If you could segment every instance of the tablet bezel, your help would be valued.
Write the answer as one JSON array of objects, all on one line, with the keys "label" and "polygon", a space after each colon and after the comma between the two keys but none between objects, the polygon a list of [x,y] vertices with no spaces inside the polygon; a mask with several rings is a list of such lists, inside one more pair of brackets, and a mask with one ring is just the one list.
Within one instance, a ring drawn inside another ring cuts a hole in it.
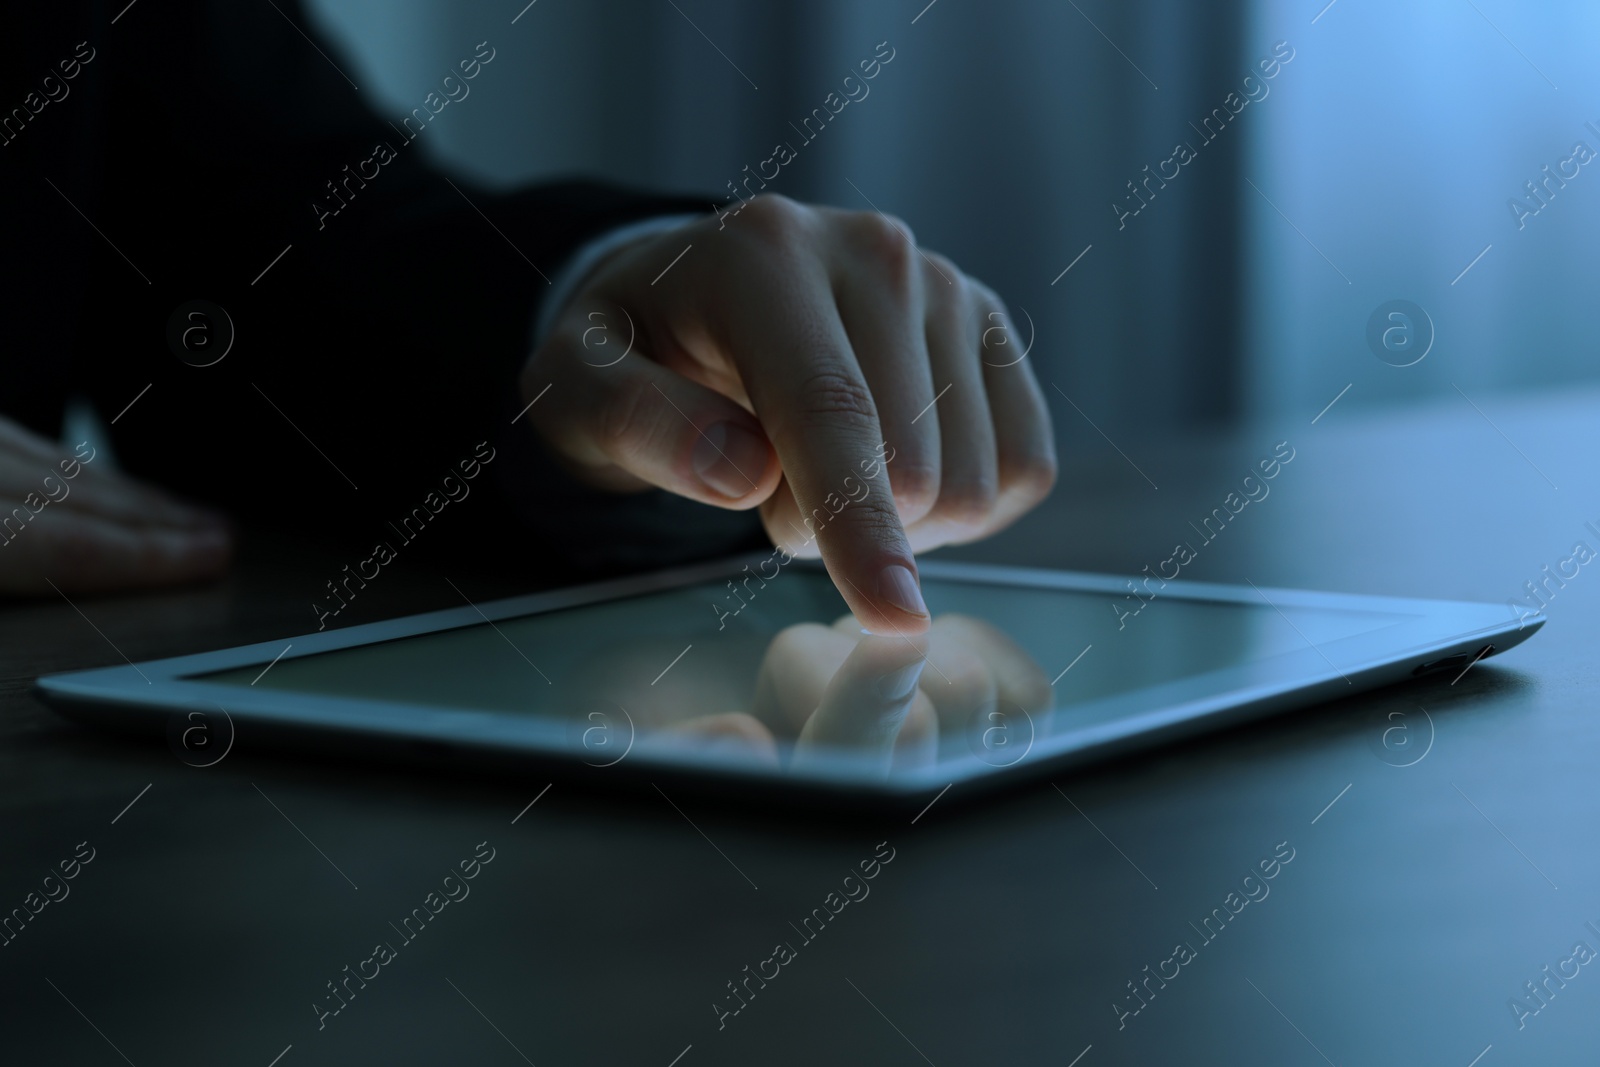
[{"label": "tablet bezel", "polygon": [[[674,747],[637,746],[603,772],[626,777],[667,776],[674,781],[861,800],[915,801],[957,784],[994,786],[1044,774],[1405,679],[1432,662],[1493,646],[1496,653],[1520,643],[1544,625],[1543,613],[1510,619],[1503,605],[1184,582],[1167,583],[1162,598],[1413,616],[1378,630],[1095,700],[1101,710],[1154,706],[1092,727],[1032,739],[1025,758],[1001,768],[975,755],[881,778],[865,778],[853,760],[808,760],[803,771],[776,770],[725,754]],[[236,647],[41,677],[36,689],[48,704],[72,718],[123,731],[146,731],[192,711],[224,710],[236,731],[272,743],[460,762],[551,766],[590,774],[599,766],[573,747],[571,722],[560,719],[223,685],[197,680],[195,676],[306,656],[735,577],[766,556],[757,554]],[[918,566],[925,578],[1124,595],[1125,577],[925,559]],[[821,569],[815,561],[796,561],[795,567]]]}]

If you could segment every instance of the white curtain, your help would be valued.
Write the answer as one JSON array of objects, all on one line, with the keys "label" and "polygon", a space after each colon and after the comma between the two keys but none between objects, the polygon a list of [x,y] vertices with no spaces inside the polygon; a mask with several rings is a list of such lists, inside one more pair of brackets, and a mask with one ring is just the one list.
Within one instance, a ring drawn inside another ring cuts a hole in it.
[{"label": "white curtain", "polygon": [[[1326,1],[1259,0],[1253,37],[1291,37],[1299,54],[1262,113],[1248,171],[1277,210],[1252,191],[1247,205],[1251,409],[1269,419],[1290,410],[1310,418],[1348,384],[1341,407],[1423,399],[1467,407],[1457,389],[1474,400],[1498,390],[1545,386],[1600,374],[1594,327],[1596,241],[1600,238],[1600,164],[1585,166],[1521,229],[1508,205],[1548,165],[1556,169],[1580,139],[1600,153],[1600,135],[1585,122],[1600,124],[1600,74],[1592,55],[1600,39],[1600,12],[1591,0],[1549,0],[1536,5],[1507,0],[1426,0],[1382,5],[1341,0],[1311,24]],[[1377,307],[1400,298],[1424,308],[1435,330],[1434,349],[1416,365],[1396,368],[1376,358],[1365,337],[1367,321]]]}]

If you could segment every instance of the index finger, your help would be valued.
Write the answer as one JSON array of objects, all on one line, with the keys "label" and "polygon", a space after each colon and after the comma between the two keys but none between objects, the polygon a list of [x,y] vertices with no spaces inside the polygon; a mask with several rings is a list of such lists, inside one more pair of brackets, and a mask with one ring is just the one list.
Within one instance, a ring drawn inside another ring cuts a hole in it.
[{"label": "index finger", "polygon": [[816,258],[782,252],[804,244],[807,236],[795,230],[805,225],[796,208],[779,201],[756,215],[754,200],[746,211],[745,232],[756,231],[768,253],[741,262],[731,299],[718,300],[711,318],[720,343],[736,366],[756,414],[776,450],[805,528],[794,533],[802,541],[815,537],[828,572],[857,619],[875,634],[922,634],[929,626],[929,614],[920,592],[916,564],[882,466],[887,451],[873,397],[850,344],[824,265]]}]

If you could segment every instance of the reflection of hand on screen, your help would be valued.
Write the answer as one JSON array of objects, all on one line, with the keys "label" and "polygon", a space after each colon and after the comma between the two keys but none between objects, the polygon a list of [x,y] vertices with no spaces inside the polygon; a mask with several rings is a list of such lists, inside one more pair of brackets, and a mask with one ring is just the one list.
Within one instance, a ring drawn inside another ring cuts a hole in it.
[{"label": "reflection of hand on screen", "polygon": [[932,703],[916,686],[925,662],[926,636],[874,636],[811,623],[789,627],[778,634],[766,654],[756,688],[755,715],[781,736],[797,737],[794,759],[796,764],[821,753],[861,757],[886,771],[893,765],[919,765],[933,761],[939,730]]},{"label": "reflection of hand on screen", "polygon": [[983,620],[949,613],[934,619],[928,635],[917,637],[875,637],[864,633],[853,616],[843,616],[830,627],[804,623],[781,632],[767,653],[757,685],[755,715],[779,736],[798,736],[796,760],[821,747],[853,747],[891,767],[920,766],[934,761],[940,731],[957,734],[987,726],[992,711],[1038,713],[1052,706],[1052,691],[1041,667],[1007,636]]},{"label": "reflection of hand on screen", "polygon": [[794,742],[794,762],[841,756],[864,761],[883,773],[935,762],[941,733],[955,735],[992,728],[995,712],[1035,714],[1051,706],[1051,689],[1042,669],[1006,635],[981,619],[949,613],[935,618],[926,635],[877,636],[866,633],[851,615],[840,618],[831,626],[807,622],[782,629],[764,649],[752,688],[749,679],[711,667],[676,673],[647,684],[648,670],[668,655],[671,643],[656,641],[629,652],[610,650],[605,670],[581,671],[583,677],[608,679],[588,695],[603,697],[628,708],[638,727],[662,741],[682,743],[695,750],[729,754],[769,766],[779,765],[778,741]]},{"label": "reflection of hand on screen", "polygon": [[[928,644],[928,666],[921,675],[920,686],[937,712],[940,728],[947,734],[971,730],[998,707],[1008,715],[1020,710],[1028,716],[1051,708],[1054,694],[1044,670],[1005,633],[983,619],[952,613],[939,616],[932,623]],[[847,616],[835,622],[834,627],[845,632],[860,631],[854,620]]]},{"label": "reflection of hand on screen", "polygon": [[763,657],[752,703],[753,713],[738,711],[690,716],[661,726],[662,739],[688,743],[694,750],[743,755],[770,766],[778,765],[776,738],[795,741],[795,762],[823,752],[863,757],[887,770],[892,766],[919,765],[933,761],[939,732],[933,704],[916,686],[924,661],[926,638],[876,637],[808,623],[785,628],[770,643]]}]

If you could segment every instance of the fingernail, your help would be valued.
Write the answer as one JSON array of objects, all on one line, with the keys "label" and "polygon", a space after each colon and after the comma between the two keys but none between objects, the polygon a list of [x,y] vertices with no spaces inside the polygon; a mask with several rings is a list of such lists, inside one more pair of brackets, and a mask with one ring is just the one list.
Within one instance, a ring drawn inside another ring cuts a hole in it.
[{"label": "fingernail", "polygon": [[692,457],[693,467],[700,480],[720,495],[731,498],[740,498],[754,491],[767,465],[767,446],[765,441],[737,424],[724,422],[715,424],[701,434],[695,444]]},{"label": "fingernail", "polygon": [[908,568],[898,563],[884,568],[880,575],[878,589],[879,595],[901,611],[914,616],[927,617],[928,611],[919,589],[916,578]]},{"label": "fingernail", "polygon": [[877,685],[880,696],[891,703],[897,703],[905,699],[915,690],[924,666],[924,660],[919,659],[911,664],[888,673],[879,679]]}]

